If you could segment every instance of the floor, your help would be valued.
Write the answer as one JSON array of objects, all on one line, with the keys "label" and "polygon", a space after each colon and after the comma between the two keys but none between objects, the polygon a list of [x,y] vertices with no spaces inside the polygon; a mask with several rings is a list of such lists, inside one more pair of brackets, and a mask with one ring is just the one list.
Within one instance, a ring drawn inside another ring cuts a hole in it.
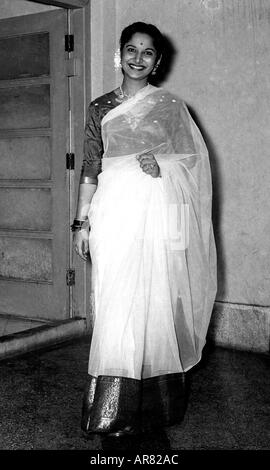
[{"label": "floor", "polygon": [[118,449],[142,451],[182,450],[186,449],[193,450],[263,450],[270,449],[269,421],[270,415],[270,389],[269,356],[230,350],[209,346],[205,349],[203,359],[189,374],[190,389],[188,406],[183,422],[176,426],[131,440],[100,439],[97,435],[92,439],[85,438],[80,429],[81,400],[87,372],[89,345],[89,339],[84,337],[71,343],[0,362],[0,414],[0,450],[28,450],[32,449],[45,450],[107,450]]}]

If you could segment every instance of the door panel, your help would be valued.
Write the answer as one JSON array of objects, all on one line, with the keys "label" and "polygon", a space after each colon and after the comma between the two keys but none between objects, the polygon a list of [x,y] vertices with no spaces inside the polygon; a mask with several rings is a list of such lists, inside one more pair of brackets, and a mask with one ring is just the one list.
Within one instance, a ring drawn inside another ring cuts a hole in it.
[{"label": "door panel", "polygon": [[51,189],[31,188],[0,188],[0,228],[14,230],[24,230],[47,231],[51,229],[52,223],[52,198]]},{"label": "door panel", "polygon": [[36,86],[35,85],[25,86],[17,86],[10,88],[7,87],[0,89],[0,130],[13,129],[30,128],[34,129],[38,127],[43,128],[50,128],[50,86],[46,84]]},{"label": "door panel", "polygon": [[0,278],[28,281],[34,282],[38,281],[51,282],[53,277],[52,272],[52,241],[36,239],[18,238],[15,243],[13,237],[0,237],[0,252],[2,253],[0,269]]},{"label": "door panel", "polygon": [[[51,177],[51,144],[49,136],[40,136],[38,137],[24,137],[0,139],[0,152],[1,158],[0,175],[0,179],[18,180],[19,179],[32,179],[49,180]],[[26,154],[28,158],[24,158]]]},{"label": "door panel", "polygon": [[68,85],[65,71],[66,67],[65,38],[67,19],[65,10],[55,10],[50,12],[9,19],[0,21],[0,217],[0,313],[54,320],[69,318],[69,292],[66,283],[66,270],[69,266],[69,180],[67,176],[65,156],[69,147],[68,114]]},{"label": "door panel", "polygon": [[0,69],[0,80],[6,80],[22,78],[37,77],[44,75],[49,76],[50,72],[49,38],[49,33],[39,33],[35,34],[29,34],[0,39],[0,63],[6,64],[6,66]]}]

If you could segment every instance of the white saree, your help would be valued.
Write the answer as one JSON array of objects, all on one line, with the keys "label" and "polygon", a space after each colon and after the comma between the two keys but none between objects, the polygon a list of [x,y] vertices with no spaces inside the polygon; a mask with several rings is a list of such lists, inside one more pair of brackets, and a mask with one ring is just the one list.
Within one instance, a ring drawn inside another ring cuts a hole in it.
[{"label": "white saree", "polygon": [[[186,372],[200,361],[216,293],[216,256],[211,219],[212,188],[208,153],[201,135],[183,102],[166,90],[148,85],[133,97],[108,112],[102,121],[102,134],[104,152],[97,190],[92,200],[89,214],[90,228],[90,253],[91,257],[94,301],[94,325],[89,358],[89,375],[93,377],[110,376],[141,380],[162,375]],[[142,171],[136,156],[147,151],[153,152],[161,170],[161,177],[153,178]]]}]

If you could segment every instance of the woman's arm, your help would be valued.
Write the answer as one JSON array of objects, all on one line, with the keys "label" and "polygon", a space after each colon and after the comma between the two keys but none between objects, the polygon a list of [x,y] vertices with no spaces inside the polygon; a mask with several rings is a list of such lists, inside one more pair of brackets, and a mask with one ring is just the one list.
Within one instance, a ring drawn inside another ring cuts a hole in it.
[{"label": "woman's arm", "polygon": [[[89,252],[89,229],[88,214],[93,196],[96,190],[97,186],[96,184],[82,183],[79,185],[78,200],[75,220],[73,224],[73,229],[74,233],[73,238],[73,246],[76,252],[83,260],[87,261],[87,256]],[[76,228],[76,226],[76,220],[78,224]]]},{"label": "woman's arm", "polygon": [[98,175],[101,171],[101,161],[103,150],[103,145],[101,135],[100,117],[98,107],[94,103],[90,103],[87,114],[84,139],[84,155],[78,191],[78,198],[76,214],[72,227],[74,233],[73,240],[73,245],[76,252],[83,260],[86,260],[89,250],[89,244],[88,240],[89,236],[89,228],[88,214],[93,196],[96,190],[98,181]]},{"label": "woman's arm", "polygon": [[87,219],[91,201],[94,194],[96,190],[97,186],[96,184],[88,183],[80,183],[79,185],[78,200],[76,213],[76,217],[75,218],[79,220],[85,220]]}]

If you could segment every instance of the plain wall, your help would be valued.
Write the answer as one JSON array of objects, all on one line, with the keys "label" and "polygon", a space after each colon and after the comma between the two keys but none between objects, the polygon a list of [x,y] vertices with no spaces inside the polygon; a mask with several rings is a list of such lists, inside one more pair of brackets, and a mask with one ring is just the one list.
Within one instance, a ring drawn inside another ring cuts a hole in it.
[{"label": "plain wall", "polygon": [[92,74],[92,94],[93,98],[114,88],[121,83],[121,73],[114,70],[114,57],[121,31],[126,25],[139,20],[154,23],[170,38],[176,51],[170,74],[163,86],[176,93],[185,100],[197,121],[209,148],[213,180],[213,216],[218,255],[218,301],[263,306],[270,306],[270,272],[269,268],[270,238],[270,203],[269,190],[270,168],[270,6],[269,0],[91,0],[92,20],[91,32],[92,42],[91,70]]}]

